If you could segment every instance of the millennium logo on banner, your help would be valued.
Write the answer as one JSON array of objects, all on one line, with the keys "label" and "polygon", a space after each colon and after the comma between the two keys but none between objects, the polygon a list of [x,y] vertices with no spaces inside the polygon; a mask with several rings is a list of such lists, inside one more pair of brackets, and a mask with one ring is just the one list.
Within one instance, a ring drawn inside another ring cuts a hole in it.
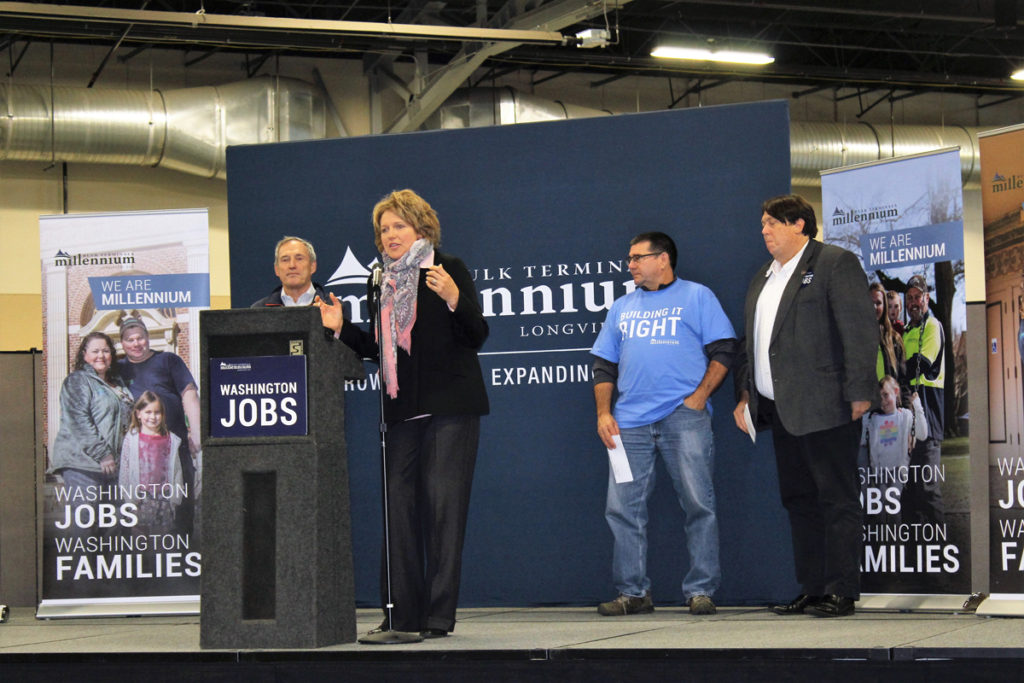
[{"label": "millennium logo on banner", "polygon": [[135,255],[131,252],[110,253],[72,254],[67,252],[60,248],[54,256],[54,266],[68,268],[78,266],[109,265],[131,265],[135,263]]},{"label": "millennium logo on banner", "polygon": [[1024,189],[1024,178],[1020,175],[1014,174],[1006,177],[997,172],[993,176],[991,184],[991,192],[996,193]]},{"label": "millennium logo on banner", "polygon": [[876,221],[883,221],[894,222],[898,220],[900,215],[898,207],[894,204],[865,208],[856,208],[844,210],[840,207],[836,207],[831,216],[831,226],[836,227],[858,223],[868,223]]}]

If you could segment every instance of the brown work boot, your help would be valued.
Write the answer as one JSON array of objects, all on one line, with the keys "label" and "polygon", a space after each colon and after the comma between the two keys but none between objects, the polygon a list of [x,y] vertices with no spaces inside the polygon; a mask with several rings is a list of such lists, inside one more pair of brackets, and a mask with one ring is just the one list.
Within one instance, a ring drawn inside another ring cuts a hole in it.
[{"label": "brown work boot", "polygon": [[642,597],[634,597],[621,594],[616,598],[608,602],[600,603],[597,608],[599,613],[604,616],[621,616],[633,614],[646,614],[654,611],[653,603],[649,592]]},{"label": "brown work boot", "polygon": [[711,598],[706,595],[695,595],[688,602],[690,615],[711,615],[716,614],[716,607]]}]

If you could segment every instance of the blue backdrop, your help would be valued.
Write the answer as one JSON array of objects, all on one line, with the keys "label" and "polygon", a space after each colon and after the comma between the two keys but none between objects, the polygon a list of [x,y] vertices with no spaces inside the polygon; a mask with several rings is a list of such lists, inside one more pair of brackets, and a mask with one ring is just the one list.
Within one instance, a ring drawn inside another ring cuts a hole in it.
[{"label": "blue backdrop", "polygon": [[[589,605],[616,595],[610,578],[611,540],[603,515],[608,466],[605,450],[596,435],[589,350],[612,300],[626,293],[628,240],[640,231],[661,230],[673,236],[681,251],[676,275],[710,285],[741,335],[743,297],[754,270],[768,258],[760,234],[761,200],[790,190],[788,110],[784,101],[570,121],[229,148],[227,156],[232,295],[234,306],[247,306],[275,286],[272,245],[284,234],[304,236],[318,248],[317,280],[344,298],[351,319],[365,321],[365,268],[376,258],[370,216],[374,202],[391,190],[410,187],[432,202],[442,221],[442,250],[460,256],[472,271],[492,331],[481,356],[492,412],[484,418],[464,558],[461,605]],[[717,444],[716,483],[721,530],[723,584],[715,599],[721,604],[755,604],[795,594],[788,527],[779,502],[770,439],[762,437],[756,448],[732,423],[732,379],[713,398]],[[376,605],[381,531],[376,392],[371,385],[346,386],[348,438],[357,600],[360,605]],[[686,561],[681,514],[664,470],[659,465],[659,483],[651,502],[649,569],[656,603],[681,603],[680,584]]]}]

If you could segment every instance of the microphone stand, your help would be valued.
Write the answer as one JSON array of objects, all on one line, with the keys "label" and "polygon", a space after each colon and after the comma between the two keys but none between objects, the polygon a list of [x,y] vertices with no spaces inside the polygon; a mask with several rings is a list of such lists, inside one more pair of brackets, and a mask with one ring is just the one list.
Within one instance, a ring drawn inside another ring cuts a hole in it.
[{"label": "microphone stand", "polygon": [[[418,633],[398,631],[393,629],[393,606],[391,568],[389,496],[389,488],[387,471],[386,424],[384,415],[385,395],[385,384],[383,374],[383,354],[378,351],[378,374],[379,424],[382,480],[384,551],[386,594],[386,628],[369,633],[359,638],[358,642],[364,644],[396,644],[421,642],[424,638]],[[381,285],[381,270],[379,265],[374,268],[371,293],[373,306],[376,311],[375,320],[375,328],[379,349],[382,338],[382,323],[380,311]]]}]

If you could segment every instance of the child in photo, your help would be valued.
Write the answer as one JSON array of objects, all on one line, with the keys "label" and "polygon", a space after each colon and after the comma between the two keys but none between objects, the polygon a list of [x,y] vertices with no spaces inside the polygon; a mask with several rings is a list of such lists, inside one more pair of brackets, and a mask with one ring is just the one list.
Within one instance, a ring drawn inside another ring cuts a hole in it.
[{"label": "child in photo", "polygon": [[129,489],[131,494],[130,500],[136,504],[140,531],[157,532],[168,532],[172,530],[176,510],[181,501],[183,474],[178,454],[180,439],[168,430],[165,419],[163,406],[158,396],[150,391],[144,391],[134,405],[130,427],[122,446],[118,484]]},{"label": "child in photo", "polygon": [[881,409],[868,414],[864,419],[861,443],[861,465],[873,468],[895,468],[909,465],[909,454],[916,441],[926,439],[928,435],[928,426],[923,411],[923,407],[916,392],[911,395],[911,403],[913,410],[901,407],[899,386],[897,380],[890,375],[885,375],[880,381]]},{"label": "child in photo", "polygon": [[[910,460],[910,452],[917,440],[926,439],[928,435],[928,427],[922,404],[916,392],[911,395],[912,410],[901,406],[900,388],[896,378],[886,374],[879,382],[881,399],[881,408],[864,416],[858,466],[864,476],[872,477],[861,487],[876,488],[885,491],[895,488],[901,496]],[[887,522],[899,521],[899,514],[890,509],[886,512]],[[892,506],[892,502],[887,500],[886,505]]]}]

